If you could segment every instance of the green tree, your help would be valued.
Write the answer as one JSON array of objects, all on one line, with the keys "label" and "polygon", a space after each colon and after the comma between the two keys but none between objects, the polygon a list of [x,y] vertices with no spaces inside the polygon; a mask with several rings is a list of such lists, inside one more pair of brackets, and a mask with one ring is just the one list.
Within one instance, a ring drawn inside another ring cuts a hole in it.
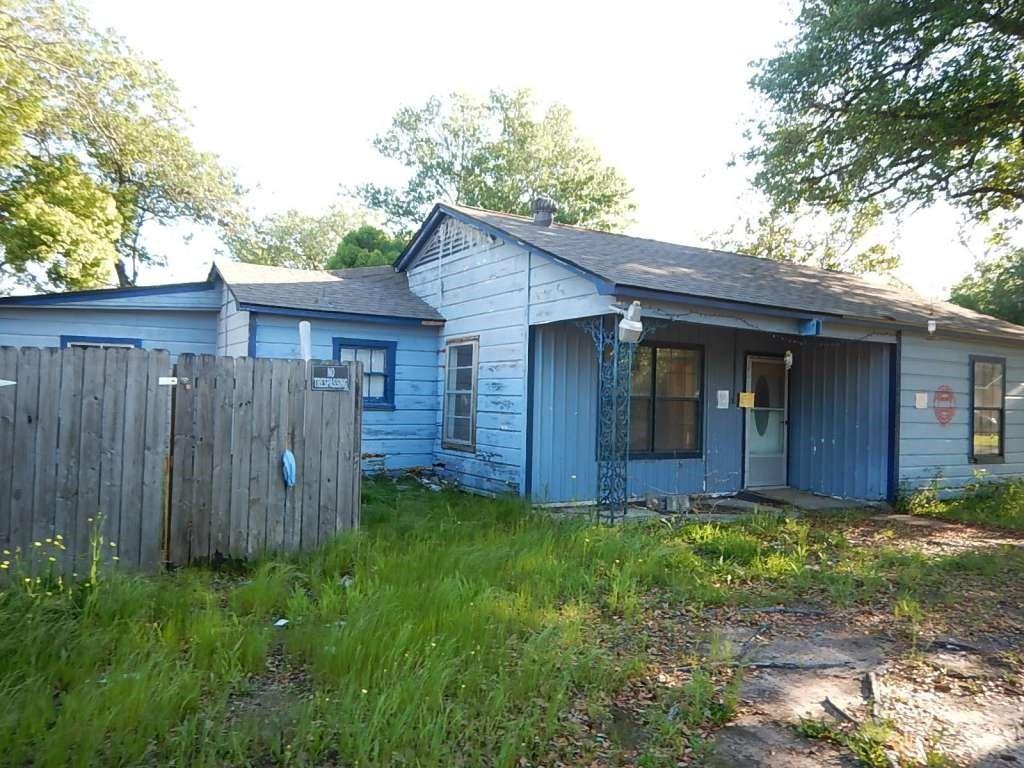
[{"label": "green tree", "polygon": [[334,270],[355,267],[386,265],[392,264],[404,248],[408,238],[401,235],[393,236],[386,232],[369,224],[364,225],[347,233],[338,245],[336,252],[327,262],[326,268]]},{"label": "green tree", "polygon": [[772,259],[806,264],[828,270],[862,274],[890,275],[899,265],[900,259],[890,246],[878,238],[876,230],[882,222],[882,210],[876,205],[864,205],[853,211],[835,211],[826,213],[805,207],[794,213],[775,208],[755,218],[747,218],[720,234],[710,237],[716,248]]},{"label": "green tree", "polygon": [[292,210],[267,216],[257,221],[246,221],[240,226],[231,228],[223,238],[231,254],[240,261],[268,265],[315,270],[324,269],[336,254],[344,236],[359,223],[358,216],[341,207],[332,207],[322,214],[311,215]]},{"label": "green tree", "polygon": [[1016,210],[1024,201],[1024,6],[1009,0],[805,0],[796,22],[797,32],[776,57],[760,63],[751,86],[767,99],[771,115],[757,127],[756,144],[747,157],[760,167],[754,182],[781,208],[801,204],[849,208],[872,200],[893,209],[930,203],[944,198],[959,206],[975,221],[995,212]]},{"label": "green tree", "polygon": [[952,288],[950,298],[952,302],[973,310],[998,317],[1017,324],[1024,324],[1024,248],[1015,248],[994,259],[979,263],[972,274],[968,275]]},{"label": "green tree", "polygon": [[1018,216],[1009,216],[1000,221],[988,237],[988,252],[976,265],[974,270],[951,289],[950,301],[973,310],[998,317],[1019,324],[1024,324],[1024,248],[1014,238],[1015,233],[1021,229],[1022,222]]},{"label": "green tree", "polygon": [[510,213],[529,214],[531,201],[540,194],[550,195],[559,205],[556,221],[606,230],[619,228],[633,209],[628,183],[616,169],[605,164],[597,150],[576,133],[570,110],[561,105],[552,105],[539,120],[535,118],[534,99],[528,90],[507,93],[493,90],[485,101],[455,93],[446,101],[433,96],[421,107],[405,106],[394,115],[390,129],[375,138],[374,145],[383,156],[398,161],[412,173],[402,189],[366,184],[357,190],[368,207],[384,212],[389,223],[404,228],[417,227],[435,201],[471,205]]},{"label": "green tree", "polygon": [[93,29],[81,9],[66,0],[0,0],[0,167],[0,247],[5,275],[18,281],[56,288],[85,288],[109,281],[116,258],[130,262],[133,280],[141,262],[161,260],[143,247],[140,237],[145,223],[185,220],[223,226],[237,217],[238,188],[233,176],[211,154],[198,151],[187,137],[188,124],[178,102],[175,86],[155,64],[138,56],[122,39]]}]

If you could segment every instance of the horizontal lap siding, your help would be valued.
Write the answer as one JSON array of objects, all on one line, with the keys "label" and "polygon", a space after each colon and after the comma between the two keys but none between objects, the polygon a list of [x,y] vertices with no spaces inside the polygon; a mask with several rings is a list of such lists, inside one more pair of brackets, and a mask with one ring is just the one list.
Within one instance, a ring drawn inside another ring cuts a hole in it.
[{"label": "horizontal lap siding", "polygon": [[[367,471],[398,470],[431,465],[433,461],[434,438],[437,430],[439,405],[438,386],[438,328],[375,323],[337,322],[312,319],[312,357],[326,359],[333,357],[333,341],[335,337],[396,342],[395,408],[391,410],[364,410],[362,425],[363,468]],[[298,318],[252,313],[256,357],[299,358]]]},{"label": "horizontal lap siding", "polygon": [[444,349],[447,340],[470,336],[479,337],[476,449],[472,452],[445,449],[441,442],[443,407],[438,408],[433,445],[435,461],[441,471],[454,477],[464,487],[487,493],[518,493],[523,486],[525,470],[525,401],[528,281],[529,255],[524,249],[460,229],[456,224],[446,234],[440,230],[425,248],[419,260],[408,270],[410,289],[442,313],[446,321],[434,350],[435,391],[443,393]]},{"label": "horizontal lap siding", "polygon": [[222,299],[218,321],[218,355],[232,357],[249,356],[249,311],[238,311],[236,299],[225,284],[222,288]]},{"label": "horizontal lap siding", "polygon": [[[923,488],[934,481],[941,488],[955,490],[974,480],[977,471],[994,478],[1018,477],[1024,475],[1024,349],[1002,345],[949,340],[907,334],[903,337],[901,363],[899,481],[904,490]],[[971,354],[1006,358],[1006,389],[1005,462],[1000,464],[972,464],[969,459],[970,437],[969,415],[970,399],[970,359]],[[945,425],[939,424],[934,411],[934,393],[940,385],[947,385],[953,390],[955,399],[952,419]],[[917,392],[927,393],[927,409],[917,409],[915,403]]]},{"label": "horizontal lap siding", "polygon": [[42,307],[0,309],[0,345],[50,347],[59,347],[61,335],[69,335],[141,339],[144,349],[164,349],[171,353],[172,362],[181,353],[214,354],[217,350],[217,311],[140,310],[111,310],[67,308],[62,306],[58,308]]}]

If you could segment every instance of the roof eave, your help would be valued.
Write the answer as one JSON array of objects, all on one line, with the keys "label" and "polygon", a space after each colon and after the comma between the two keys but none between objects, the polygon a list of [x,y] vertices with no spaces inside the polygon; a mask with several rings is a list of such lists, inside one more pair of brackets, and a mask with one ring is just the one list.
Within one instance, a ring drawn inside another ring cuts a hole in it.
[{"label": "roof eave", "polygon": [[436,317],[431,317],[407,315],[389,315],[349,312],[290,307],[239,301],[238,310],[266,314],[311,318],[386,324],[392,324],[426,326],[440,325],[444,323],[443,319]]}]

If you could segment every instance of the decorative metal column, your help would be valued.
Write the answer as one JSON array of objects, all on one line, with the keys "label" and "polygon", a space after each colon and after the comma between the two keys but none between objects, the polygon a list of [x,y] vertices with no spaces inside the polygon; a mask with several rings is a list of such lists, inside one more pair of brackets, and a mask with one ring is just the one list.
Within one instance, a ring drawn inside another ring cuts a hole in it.
[{"label": "decorative metal column", "polygon": [[596,351],[599,375],[598,441],[597,452],[598,469],[597,498],[599,519],[612,523],[624,517],[627,511],[631,376],[635,345],[618,340],[618,315],[605,315],[576,321],[577,325],[592,338]]}]

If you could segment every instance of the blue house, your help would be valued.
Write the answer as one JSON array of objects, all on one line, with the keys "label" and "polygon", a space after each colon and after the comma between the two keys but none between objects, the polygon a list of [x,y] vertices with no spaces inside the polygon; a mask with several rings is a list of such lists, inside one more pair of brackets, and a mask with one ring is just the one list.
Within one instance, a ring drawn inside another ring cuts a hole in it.
[{"label": "blue house", "polygon": [[527,494],[539,502],[588,502],[596,497],[602,405],[601,372],[609,367],[594,338],[634,302],[640,302],[644,334],[633,355],[629,378],[628,491],[629,495],[720,494],[782,486],[839,497],[878,500],[932,483],[954,491],[982,472],[995,478],[1024,476],[1024,328],[952,305],[810,267],[554,224],[547,206],[539,205],[533,218],[437,204],[394,265],[323,273],[218,261],[205,282],[0,299],[0,345],[121,345],[236,356],[298,357],[300,320],[311,321],[314,356],[364,362],[363,466],[370,472],[429,467],[478,492]]}]

